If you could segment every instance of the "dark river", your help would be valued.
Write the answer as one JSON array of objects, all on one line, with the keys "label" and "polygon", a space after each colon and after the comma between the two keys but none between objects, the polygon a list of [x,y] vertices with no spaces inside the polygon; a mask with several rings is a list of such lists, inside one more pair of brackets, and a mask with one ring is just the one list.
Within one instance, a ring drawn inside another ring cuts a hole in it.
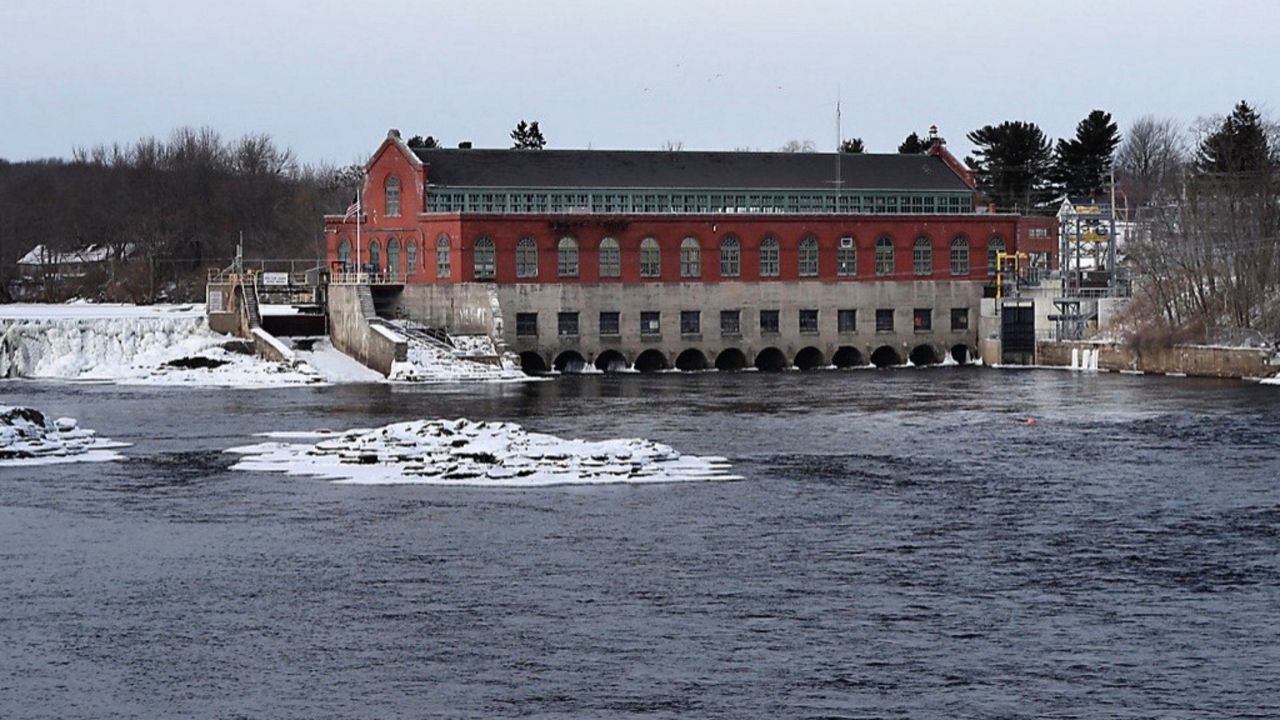
[{"label": "dark river", "polygon": [[[125,462],[0,470],[0,718],[380,718],[384,717],[765,718],[1166,718],[1280,717],[1280,389],[1241,383],[1044,371],[931,370],[583,377],[505,387],[348,386],[279,391],[183,390],[13,382],[0,385],[0,401],[73,416],[105,436],[134,443]],[[343,486],[312,479],[229,471],[228,447],[252,442],[256,431],[355,427],[439,416],[515,420],[536,431],[595,439],[634,435],[669,443],[682,452],[727,455],[742,482],[523,490]]]}]

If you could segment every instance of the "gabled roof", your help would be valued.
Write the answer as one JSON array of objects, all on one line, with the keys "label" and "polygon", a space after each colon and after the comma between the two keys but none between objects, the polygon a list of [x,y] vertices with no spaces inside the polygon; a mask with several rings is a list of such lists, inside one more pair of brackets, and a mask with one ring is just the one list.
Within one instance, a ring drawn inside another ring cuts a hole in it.
[{"label": "gabled roof", "polygon": [[839,161],[840,188],[847,190],[890,190],[936,192],[967,192],[971,189],[941,158],[923,154],[888,154],[576,150],[523,150],[416,148],[412,151],[427,167],[428,182],[433,186],[468,187],[716,189],[731,190],[836,190],[837,166]]}]

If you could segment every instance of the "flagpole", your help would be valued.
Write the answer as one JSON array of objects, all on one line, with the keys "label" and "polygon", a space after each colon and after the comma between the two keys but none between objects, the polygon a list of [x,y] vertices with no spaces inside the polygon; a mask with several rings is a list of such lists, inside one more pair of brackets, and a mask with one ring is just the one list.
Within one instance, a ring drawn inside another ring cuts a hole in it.
[{"label": "flagpole", "polygon": [[361,248],[361,223],[363,210],[362,203],[362,191],[364,180],[363,172],[357,191],[356,218],[357,222],[356,241],[356,277],[357,283],[361,282],[362,267]]}]

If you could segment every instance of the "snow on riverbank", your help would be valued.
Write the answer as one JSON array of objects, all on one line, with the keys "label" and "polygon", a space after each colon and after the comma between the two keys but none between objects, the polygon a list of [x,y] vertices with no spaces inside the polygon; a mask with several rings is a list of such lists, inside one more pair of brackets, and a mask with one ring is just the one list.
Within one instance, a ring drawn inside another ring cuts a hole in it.
[{"label": "snow on riverbank", "polygon": [[[737,479],[725,458],[682,455],[668,446],[641,439],[626,439],[595,442],[561,439],[550,435],[528,432],[516,424],[476,422],[461,419],[404,422],[375,429],[356,429],[343,432],[291,433],[266,433],[261,436],[276,440],[227,450],[244,456],[232,469],[273,472],[320,477],[351,484],[420,484],[502,487],[539,487],[574,484],[651,483]],[[285,442],[279,440],[319,440],[313,444]]]},{"label": "snow on riverbank", "polygon": [[129,445],[97,437],[94,431],[80,428],[74,418],[50,419],[40,412],[30,408],[0,406],[0,467],[20,465],[37,465],[76,462],[96,462],[116,460],[123,457],[113,450]]},{"label": "snow on riverbank", "polygon": [[390,380],[409,382],[461,382],[465,381],[514,382],[530,380],[509,358],[502,358],[500,366],[460,358],[453,352],[410,338],[408,344],[407,361],[392,364]]},{"label": "snow on riverbank", "polygon": [[320,383],[321,379],[311,368],[267,361],[252,354],[252,348],[243,341],[213,332],[207,325],[202,306],[143,306],[76,303],[63,305],[0,305],[0,377],[110,382],[170,386],[271,387]]}]

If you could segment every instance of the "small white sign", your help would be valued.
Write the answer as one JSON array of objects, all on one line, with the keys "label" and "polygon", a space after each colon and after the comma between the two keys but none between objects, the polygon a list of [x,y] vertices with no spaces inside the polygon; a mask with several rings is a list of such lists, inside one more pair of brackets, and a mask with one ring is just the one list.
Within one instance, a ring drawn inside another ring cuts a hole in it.
[{"label": "small white sign", "polygon": [[288,273],[282,272],[264,272],[261,276],[262,284],[270,286],[284,286],[289,284],[289,277]]},{"label": "small white sign", "polygon": [[207,294],[207,311],[210,313],[220,313],[225,312],[224,305],[224,298],[222,290],[210,290]]}]

